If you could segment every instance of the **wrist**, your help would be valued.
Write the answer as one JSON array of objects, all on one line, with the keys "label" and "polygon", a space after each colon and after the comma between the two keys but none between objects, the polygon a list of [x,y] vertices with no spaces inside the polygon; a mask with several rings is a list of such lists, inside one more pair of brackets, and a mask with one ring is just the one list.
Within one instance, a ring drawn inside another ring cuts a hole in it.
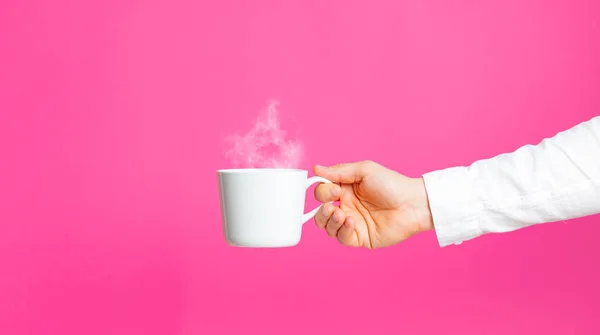
[{"label": "wrist", "polygon": [[415,188],[414,186],[415,194],[415,207],[417,211],[419,226],[421,232],[433,230],[435,229],[427,192],[425,183],[423,178],[422,177],[418,178],[414,178]]}]

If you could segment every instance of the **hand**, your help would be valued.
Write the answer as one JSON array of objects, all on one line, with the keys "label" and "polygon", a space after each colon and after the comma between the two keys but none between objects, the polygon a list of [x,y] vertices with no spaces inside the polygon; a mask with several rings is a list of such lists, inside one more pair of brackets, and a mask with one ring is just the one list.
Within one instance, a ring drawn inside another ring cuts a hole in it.
[{"label": "hand", "polygon": [[[318,227],[327,231],[328,235],[336,238],[341,243],[346,246],[361,247],[372,249],[391,246],[400,242],[417,233],[433,229],[433,224],[423,178],[409,178],[373,162],[366,161],[356,163],[342,164],[327,168],[319,166],[314,167],[315,174],[330,180],[335,184],[319,184],[315,190],[315,195],[318,201],[325,202],[322,208],[315,216],[315,220]],[[339,201],[339,207],[329,203]]]}]

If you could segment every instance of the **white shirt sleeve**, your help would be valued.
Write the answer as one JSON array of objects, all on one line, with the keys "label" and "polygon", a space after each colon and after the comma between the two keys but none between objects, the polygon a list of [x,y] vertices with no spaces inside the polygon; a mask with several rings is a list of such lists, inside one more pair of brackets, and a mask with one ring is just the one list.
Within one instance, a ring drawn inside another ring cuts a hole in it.
[{"label": "white shirt sleeve", "polygon": [[428,173],[423,175],[428,196],[438,242],[441,247],[472,239],[486,233],[508,232],[535,224],[560,221],[600,213],[600,117],[595,117],[572,128],[545,139],[536,145],[526,145],[511,153],[502,154],[492,158],[477,161],[469,166],[453,167]]}]

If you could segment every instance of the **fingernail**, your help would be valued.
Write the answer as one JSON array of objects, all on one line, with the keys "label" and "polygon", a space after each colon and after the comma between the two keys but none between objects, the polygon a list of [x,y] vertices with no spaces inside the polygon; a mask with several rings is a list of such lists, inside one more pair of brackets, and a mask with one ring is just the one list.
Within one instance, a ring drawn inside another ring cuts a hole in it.
[{"label": "fingernail", "polygon": [[328,206],[323,206],[321,210],[321,211],[325,216],[329,216],[329,211],[327,207]]},{"label": "fingernail", "polygon": [[316,165],[316,167],[324,169],[327,167],[320,165]]},{"label": "fingernail", "polygon": [[332,188],[330,191],[330,196],[334,198],[338,196],[338,189],[336,188]]},{"label": "fingernail", "polygon": [[334,213],[333,217],[332,215],[332,220],[336,223],[338,223],[339,219],[338,218],[338,214],[336,213]]}]

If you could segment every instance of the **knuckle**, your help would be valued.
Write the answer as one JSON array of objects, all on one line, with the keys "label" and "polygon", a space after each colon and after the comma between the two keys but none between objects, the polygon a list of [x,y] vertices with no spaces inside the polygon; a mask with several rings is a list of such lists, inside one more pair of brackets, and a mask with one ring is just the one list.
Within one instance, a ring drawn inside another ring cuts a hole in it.
[{"label": "knuckle", "polygon": [[315,221],[318,227],[321,228],[325,228],[326,221],[325,221],[321,218],[315,218]]},{"label": "knuckle", "polygon": [[336,184],[323,184],[317,186],[314,191],[314,195],[316,199],[322,202],[326,202],[330,201],[340,194],[341,192],[340,186]]},{"label": "knuckle", "polygon": [[322,197],[325,198],[329,198],[331,194],[332,188],[336,186],[333,184],[320,184],[319,187],[321,194]]},{"label": "knuckle", "polygon": [[351,246],[350,240],[344,237],[338,235],[337,239],[340,244],[346,246]]},{"label": "knuckle", "polygon": [[336,235],[336,230],[333,223],[332,222],[328,222],[327,227],[327,232],[330,237],[335,237]]},{"label": "knuckle", "polygon": [[366,160],[362,162],[362,167],[365,168],[371,168],[377,165],[376,164],[374,161],[370,160]]},{"label": "knuckle", "polygon": [[324,185],[318,185],[314,190],[314,195],[317,200],[321,200],[320,197],[321,199],[322,190],[322,186]]},{"label": "knuckle", "polygon": [[337,234],[337,230],[335,229],[329,229],[328,232],[330,237],[336,238]]}]

